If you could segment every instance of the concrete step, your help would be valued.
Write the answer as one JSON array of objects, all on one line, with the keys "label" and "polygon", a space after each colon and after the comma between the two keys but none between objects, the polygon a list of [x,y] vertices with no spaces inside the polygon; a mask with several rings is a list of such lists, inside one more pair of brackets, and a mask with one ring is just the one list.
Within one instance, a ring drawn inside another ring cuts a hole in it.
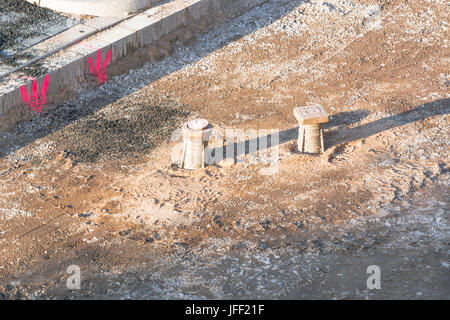
[{"label": "concrete step", "polygon": [[[135,50],[152,44],[171,32],[189,24],[194,24],[202,18],[209,18],[214,21],[216,15],[235,17],[268,0],[243,0],[237,2],[233,0],[176,0],[147,10],[122,21],[107,29],[100,32],[98,30],[115,20],[95,20],[89,25],[78,26],[61,35],[64,40],[59,43],[67,43],[59,50],[55,49],[50,55],[43,57],[21,69],[0,78],[0,132],[6,131],[9,127],[30,119],[38,113],[36,107],[45,102],[51,101],[67,88],[78,88],[87,86],[96,77],[101,83],[107,72],[103,72],[102,66],[110,56],[109,65],[120,64],[119,60]],[[85,28],[84,33],[90,36],[81,40],[77,37],[81,28]],[[47,104],[42,106],[42,112],[51,112],[53,105]],[[97,55],[101,56],[101,63],[97,65]],[[44,83],[48,83],[48,90],[45,89]],[[50,44],[37,44],[46,47]],[[58,42],[56,38],[50,40]]]}]

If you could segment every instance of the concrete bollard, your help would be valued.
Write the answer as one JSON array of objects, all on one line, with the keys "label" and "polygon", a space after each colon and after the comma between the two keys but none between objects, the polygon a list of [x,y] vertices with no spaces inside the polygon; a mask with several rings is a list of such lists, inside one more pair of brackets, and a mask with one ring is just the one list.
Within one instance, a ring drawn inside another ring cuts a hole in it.
[{"label": "concrete bollard", "polygon": [[328,113],[319,104],[314,106],[296,107],[293,111],[295,116],[299,123],[298,146],[298,150],[303,153],[320,153],[324,152],[324,145],[322,123],[328,122]]},{"label": "concrete bollard", "polygon": [[207,120],[203,119],[197,119],[184,123],[183,128],[183,148],[181,164],[181,168],[186,169],[193,170],[205,167],[205,149],[208,143],[209,139],[211,135],[212,127]]}]

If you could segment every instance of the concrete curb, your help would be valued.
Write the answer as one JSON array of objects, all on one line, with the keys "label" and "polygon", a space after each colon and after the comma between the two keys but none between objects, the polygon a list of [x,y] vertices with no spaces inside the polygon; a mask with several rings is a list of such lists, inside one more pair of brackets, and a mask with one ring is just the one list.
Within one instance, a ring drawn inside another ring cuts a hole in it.
[{"label": "concrete curb", "polygon": [[25,0],[31,3],[38,3],[39,5],[56,11],[74,14],[100,16],[109,16],[120,17],[127,13],[132,13],[142,9],[150,8],[153,5],[162,1],[160,0],[39,0]]},{"label": "concrete curb", "polygon": [[[213,18],[217,15],[225,13],[229,18],[233,18],[268,0],[243,0],[238,3],[234,0],[177,0],[148,10],[116,25],[108,30],[98,33],[83,41],[75,43],[63,52],[53,55],[38,62],[47,68],[50,81],[47,95],[47,99],[57,95],[67,87],[76,87],[92,78],[88,65],[89,58],[96,62],[98,50],[101,50],[101,57],[103,62],[111,49],[111,64],[113,64],[134,50],[145,47],[160,39],[171,32],[206,17]],[[17,74],[5,78],[8,88],[0,97],[0,132],[3,132],[13,125],[30,119],[37,114],[23,103],[19,87],[26,84],[30,93],[32,84],[31,80],[26,81]],[[41,88],[45,75],[37,78],[38,88]],[[47,106],[44,111],[51,110],[51,106]]]}]

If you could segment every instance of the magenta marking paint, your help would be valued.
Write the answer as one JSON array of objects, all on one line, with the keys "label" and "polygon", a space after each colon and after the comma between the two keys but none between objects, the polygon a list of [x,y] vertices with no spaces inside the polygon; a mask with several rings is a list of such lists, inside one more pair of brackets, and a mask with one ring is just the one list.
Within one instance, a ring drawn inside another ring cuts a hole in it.
[{"label": "magenta marking paint", "polygon": [[[41,113],[43,106],[44,108],[47,102],[47,97],[46,97],[48,89],[49,83],[49,75],[46,75],[43,82],[43,83],[39,93],[38,88],[37,79],[33,78],[32,91],[31,98],[30,98],[26,85],[21,86],[20,89],[22,100],[23,103],[28,105],[31,109]],[[29,77],[26,78],[30,79]]]}]

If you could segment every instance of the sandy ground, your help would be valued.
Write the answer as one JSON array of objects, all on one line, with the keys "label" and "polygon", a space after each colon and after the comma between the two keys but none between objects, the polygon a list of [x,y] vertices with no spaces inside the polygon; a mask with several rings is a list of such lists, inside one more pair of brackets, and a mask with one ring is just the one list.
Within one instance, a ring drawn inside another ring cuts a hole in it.
[{"label": "sandy ground", "polygon": [[[292,1],[272,0],[231,21],[220,23],[201,33],[190,31],[145,50],[155,60],[118,77],[95,89],[84,91],[54,110],[1,136],[0,167],[0,299],[84,298],[230,298],[409,299],[450,298],[448,129],[450,105],[449,94],[448,7],[444,1],[366,0]],[[172,133],[186,120],[200,116],[210,120],[217,129],[278,129],[281,142],[269,148],[278,150],[276,172],[262,174],[269,165],[262,149],[257,156],[243,153],[236,165],[226,161],[193,172],[182,170],[171,160],[178,143]],[[296,153],[297,129],[292,107],[320,103],[330,112],[331,120],[325,127],[325,152],[319,156]],[[79,265],[83,283],[79,291],[66,288],[67,266]],[[377,264],[381,270],[381,289],[368,290],[366,268]]]}]

